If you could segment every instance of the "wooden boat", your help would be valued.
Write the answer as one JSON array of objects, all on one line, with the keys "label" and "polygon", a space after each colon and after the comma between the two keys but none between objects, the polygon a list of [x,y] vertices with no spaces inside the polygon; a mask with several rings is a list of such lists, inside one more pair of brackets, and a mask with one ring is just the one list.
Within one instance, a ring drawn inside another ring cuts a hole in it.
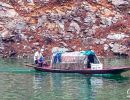
[{"label": "wooden boat", "polygon": [[[82,60],[83,62],[85,57],[86,59],[86,56],[85,55],[81,55],[81,53],[79,52],[66,52],[62,54],[62,62],[59,63],[62,64],[67,64],[78,63],[77,65],[69,66],[71,68],[66,68],[60,67],[62,68],[57,68],[57,64],[54,68],[53,64],[54,56],[50,57],[52,58],[51,60],[51,64],[47,66],[44,65],[44,67],[35,67],[34,66],[35,70],[47,72],[60,73],[74,73],[89,74],[119,74],[126,71],[130,70],[130,66],[122,67],[115,67],[111,68],[107,67],[103,67],[103,65],[100,61],[96,55],[95,53],[93,56],[94,61],[93,63],[89,63],[91,64],[91,68],[85,68],[81,67],[86,65],[81,65],[83,64]],[[90,58],[89,58],[88,57],[87,62],[88,60],[90,61]],[[64,59],[65,58],[67,59]],[[80,65],[82,66],[79,66]],[[73,67],[74,66],[76,67]]]},{"label": "wooden boat", "polygon": [[44,66],[46,67],[33,67],[36,69],[34,70],[46,72],[61,73],[73,73],[88,74],[119,74],[126,71],[130,70],[130,66],[122,67],[118,67],[108,68],[104,68],[100,70],[94,70],[86,68],[77,70],[76,69],[72,70],[68,69],[55,69],[48,66]]}]

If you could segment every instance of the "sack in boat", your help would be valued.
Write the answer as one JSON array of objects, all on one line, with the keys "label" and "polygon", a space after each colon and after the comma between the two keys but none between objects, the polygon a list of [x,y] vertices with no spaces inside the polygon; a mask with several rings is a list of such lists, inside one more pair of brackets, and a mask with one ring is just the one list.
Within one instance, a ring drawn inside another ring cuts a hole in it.
[{"label": "sack in boat", "polygon": [[40,57],[39,62],[41,63],[45,61],[44,57]]}]

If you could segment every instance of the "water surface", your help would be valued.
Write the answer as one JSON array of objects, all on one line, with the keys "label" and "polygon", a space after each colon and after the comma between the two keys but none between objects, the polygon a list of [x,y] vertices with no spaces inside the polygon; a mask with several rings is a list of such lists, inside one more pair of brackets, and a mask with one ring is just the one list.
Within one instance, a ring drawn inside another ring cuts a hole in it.
[{"label": "water surface", "polygon": [[[127,94],[127,91],[130,87],[130,80],[129,76],[111,75],[105,75],[101,76],[101,75],[92,76],[77,74],[68,74],[58,73],[36,72],[33,68],[25,66],[25,63],[29,62],[33,62],[29,59],[1,59],[0,62],[0,100],[129,100],[130,98],[128,98],[128,97],[130,93],[128,92]],[[117,66],[120,65],[130,65],[130,60],[128,59],[119,59],[115,58],[117,59],[105,59],[101,60],[107,65]]]}]

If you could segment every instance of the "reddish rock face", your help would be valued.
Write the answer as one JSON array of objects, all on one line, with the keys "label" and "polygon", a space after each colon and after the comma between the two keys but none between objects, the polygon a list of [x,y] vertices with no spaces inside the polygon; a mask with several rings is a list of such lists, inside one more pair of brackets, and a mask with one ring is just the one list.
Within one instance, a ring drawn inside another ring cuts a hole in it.
[{"label": "reddish rock face", "polygon": [[[128,0],[116,0],[118,1],[112,0],[110,1],[108,0],[54,0],[2,0],[0,2],[0,12],[6,13],[4,16],[0,15],[0,24],[4,27],[0,27],[0,31],[4,31],[2,30],[6,28],[9,33],[5,38],[1,37],[2,42],[5,47],[4,54],[9,55],[11,50],[17,52],[16,56],[23,56],[32,55],[37,47],[42,47],[43,46],[46,48],[44,52],[45,55],[51,55],[51,49],[56,46],[61,46],[61,44],[66,47],[72,50],[87,50],[91,45],[98,55],[102,56],[111,55],[117,53],[121,53],[126,55],[130,55],[130,39],[130,21],[129,6]],[[7,16],[7,11],[9,10],[14,11]],[[126,49],[122,52],[123,47]],[[11,44],[12,48],[8,48]],[[107,49],[103,46],[107,45]],[[115,50],[115,48],[118,49],[119,50]],[[118,35],[118,40],[117,38]]]},{"label": "reddish rock face", "polygon": [[3,31],[5,29],[2,27],[0,27],[0,31]]}]

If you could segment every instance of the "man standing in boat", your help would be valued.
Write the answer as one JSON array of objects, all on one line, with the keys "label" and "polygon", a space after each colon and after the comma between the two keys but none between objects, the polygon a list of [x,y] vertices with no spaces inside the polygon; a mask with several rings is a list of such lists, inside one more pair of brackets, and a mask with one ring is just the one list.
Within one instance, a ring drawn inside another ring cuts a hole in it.
[{"label": "man standing in boat", "polygon": [[87,56],[87,66],[86,64],[87,68],[91,68],[91,63],[94,63],[95,52],[93,51],[91,45],[87,51],[85,51],[85,55]]},{"label": "man standing in boat", "polygon": [[61,54],[60,49],[59,47],[54,47],[53,49],[52,47],[53,59],[52,63],[54,64],[62,62],[61,61],[61,56],[62,52]]},{"label": "man standing in boat", "polygon": [[43,58],[42,51],[44,51],[39,48],[37,48],[37,50],[34,54],[34,60],[35,64],[39,67],[42,67],[44,60],[44,56]]}]

